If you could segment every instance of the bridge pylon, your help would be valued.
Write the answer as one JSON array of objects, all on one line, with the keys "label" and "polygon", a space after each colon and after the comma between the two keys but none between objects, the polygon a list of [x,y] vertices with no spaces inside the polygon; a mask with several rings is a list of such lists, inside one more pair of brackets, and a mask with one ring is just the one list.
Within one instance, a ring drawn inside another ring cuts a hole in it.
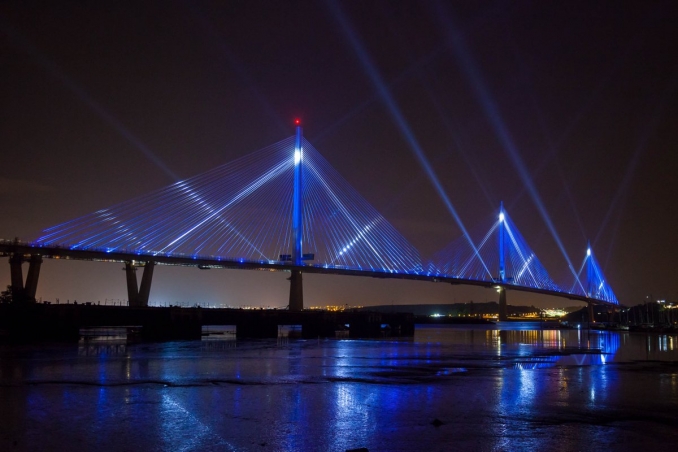
[{"label": "bridge pylon", "polygon": [[[293,207],[292,218],[294,246],[292,256],[292,260],[295,266],[300,267],[303,265],[303,166],[302,129],[297,120],[295,147],[294,150],[294,176],[293,199]],[[290,282],[290,292],[288,309],[292,311],[299,311],[303,310],[303,292],[302,273],[301,269],[297,268],[291,271]]]},{"label": "bridge pylon", "polygon": [[585,261],[586,265],[586,275],[587,279],[586,292],[586,297],[591,297],[593,294],[594,267],[592,264],[592,259],[591,257],[592,253],[591,249],[590,242],[587,242],[587,248]]},{"label": "bridge pylon", "polygon": [[580,295],[592,300],[594,304],[599,304],[618,305],[619,301],[616,297],[599,264],[595,258],[590,242],[588,242],[584,259],[579,270],[574,276],[574,281],[570,289],[571,293]]},{"label": "bridge pylon", "polygon": [[497,281],[501,286],[498,286],[499,294],[499,311],[498,315],[499,321],[507,321],[508,319],[506,293],[506,289],[505,284],[507,280],[506,276],[505,257],[505,215],[502,201],[500,204],[500,208],[498,230],[499,270]]},{"label": "bridge pylon", "polygon": [[[591,256],[592,252],[591,251],[590,240],[587,244],[587,248],[585,261],[586,267],[586,274],[587,278],[586,285],[586,296],[591,297],[593,293],[593,280],[594,276]],[[590,300],[587,304],[587,309],[589,325],[595,322],[595,314],[594,305]]]}]

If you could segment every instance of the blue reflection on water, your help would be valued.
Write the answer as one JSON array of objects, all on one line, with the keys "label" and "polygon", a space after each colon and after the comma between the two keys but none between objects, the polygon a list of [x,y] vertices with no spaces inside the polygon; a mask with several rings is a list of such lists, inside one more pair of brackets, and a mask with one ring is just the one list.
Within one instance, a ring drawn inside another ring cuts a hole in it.
[{"label": "blue reflection on water", "polygon": [[163,450],[183,451],[194,450],[198,450],[206,445],[210,445],[221,450],[236,450],[236,448],[223,438],[213,431],[213,429],[194,414],[194,412],[186,408],[167,393],[162,394],[161,416],[162,422],[161,430],[162,434],[161,438],[164,444]]},{"label": "blue reflection on water", "polygon": [[[30,423],[40,423],[46,435],[60,434],[66,447],[84,443],[83,449],[118,449],[189,450],[344,450],[352,448],[418,450],[440,449],[451,444],[464,448],[523,450],[548,445],[554,434],[578,439],[565,449],[578,450],[593,440],[584,433],[604,429],[589,419],[596,415],[609,420],[609,410],[645,409],[656,417],[658,403],[670,407],[662,419],[672,420],[678,398],[678,379],[670,362],[656,373],[624,372],[620,363],[643,361],[643,370],[656,360],[678,361],[672,338],[590,331],[431,328],[418,330],[413,340],[389,341],[238,341],[237,347],[204,347],[197,342],[127,344],[125,349],[61,346],[47,350],[28,348],[23,352],[1,352],[3,409],[13,414],[5,426],[0,426],[0,442],[12,432],[23,432]],[[40,445],[27,437],[23,450],[38,450]],[[430,426],[436,417],[445,423],[440,427]],[[653,426],[662,434],[662,422]],[[578,427],[569,431],[568,423]]]}]

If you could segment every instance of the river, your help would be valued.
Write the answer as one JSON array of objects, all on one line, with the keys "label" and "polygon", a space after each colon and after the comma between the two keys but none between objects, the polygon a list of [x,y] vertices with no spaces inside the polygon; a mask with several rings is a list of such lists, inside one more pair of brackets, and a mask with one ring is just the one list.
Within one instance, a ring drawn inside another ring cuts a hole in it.
[{"label": "river", "polygon": [[665,449],[678,440],[678,336],[572,330],[539,330],[532,323],[507,327],[417,326],[414,339],[396,340],[235,340],[230,333],[207,336],[201,341],[151,343],[129,341],[117,331],[96,332],[76,343],[52,344],[0,344],[0,450],[5,451],[320,451],[343,451],[362,447],[373,451],[524,450],[612,450]]}]

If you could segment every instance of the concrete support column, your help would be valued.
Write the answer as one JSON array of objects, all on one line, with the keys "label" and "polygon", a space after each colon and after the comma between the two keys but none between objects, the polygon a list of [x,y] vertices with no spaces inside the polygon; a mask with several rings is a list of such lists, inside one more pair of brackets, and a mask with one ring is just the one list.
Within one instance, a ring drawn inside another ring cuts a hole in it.
[{"label": "concrete support column", "polygon": [[29,263],[29,268],[25,288],[25,292],[26,296],[29,301],[35,301],[35,297],[37,289],[38,282],[41,265],[43,260],[41,255],[31,255]]},{"label": "concrete support column", "polygon": [[22,270],[23,256],[15,253],[11,255],[9,259],[11,274],[11,287],[12,299],[15,301],[24,301],[25,295],[23,280],[23,274]]},{"label": "concrete support column", "polygon": [[594,307],[593,303],[589,302],[588,303],[588,315],[589,323],[593,323],[595,322]]},{"label": "concrete support column", "polygon": [[500,288],[499,297],[499,321],[507,321],[508,319],[507,308],[506,289],[503,287]]},{"label": "concrete support column", "polygon": [[128,297],[128,306],[137,306],[139,297],[138,287],[136,275],[136,269],[131,262],[125,262],[125,268],[127,285]]},{"label": "concrete support column", "polygon": [[302,274],[301,270],[294,269],[291,271],[290,282],[290,288],[289,307],[288,307],[290,311],[303,311],[303,295]]},{"label": "concrete support column", "polygon": [[144,268],[141,284],[138,296],[138,305],[146,307],[148,304],[150,293],[152,279],[155,262],[147,262]]}]

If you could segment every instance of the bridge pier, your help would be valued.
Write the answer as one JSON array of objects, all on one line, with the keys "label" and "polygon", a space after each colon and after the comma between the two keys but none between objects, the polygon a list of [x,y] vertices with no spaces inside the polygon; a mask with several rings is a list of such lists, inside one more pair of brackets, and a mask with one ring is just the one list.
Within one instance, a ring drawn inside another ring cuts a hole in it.
[{"label": "bridge pier", "polygon": [[153,272],[155,264],[154,262],[147,262],[144,268],[138,297],[138,301],[141,306],[148,306],[149,299]]},{"label": "bridge pier", "polygon": [[40,270],[43,260],[41,255],[31,255],[29,263],[29,268],[25,286],[25,294],[27,299],[31,301],[35,301]]},{"label": "bridge pier", "polygon": [[592,302],[588,302],[588,315],[589,323],[595,323],[594,306]]},{"label": "bridge pier", "polygon": [[153,273],[155,263],[150,261],[145,264],[140,288],[139,289],[136,273],[137,268],[133,264],[132,262],[126,262],[125,265],[126,278],[128,294],[128,305],[138,307],[147,307],[149,299]]},{"label": "bridge pier", "polygon": [[290,292],[288,309],[291,311],[303,311],[303,291],[302,274],[301,270],[294,269],[291,270],[290,283]]},{"label": "bridge pier", "polygon": [[506,290],[504,287],[500,287],[499,292],[499,321],[508,321],[507,307]]},{"label": "bridge pier", "polygon": [[22,266],[23,262],[23,255],[15,253],[10,256],[9,261],[11,273],[11,288],[12,300],[17,301],[23,301],[25,297]]},{"label": "bridge pier", "polygon": [[132,262],[125,262],[125,268],[126,278],[128,297],[128,306],[137,306],[138,294],[138,288],[136,274],[136,267],[134,267]]},{"label": "bridge pier", "polygon": [[11,291],[13,301],[23,302],[26,301],[35,301],[35,298],[42,260],[42,256],[37,254],[31,254],[29,261],[29,267],[26,280],[24,285],[23,270],[24,254],[13,253],[9,259],[11,275]]}]

